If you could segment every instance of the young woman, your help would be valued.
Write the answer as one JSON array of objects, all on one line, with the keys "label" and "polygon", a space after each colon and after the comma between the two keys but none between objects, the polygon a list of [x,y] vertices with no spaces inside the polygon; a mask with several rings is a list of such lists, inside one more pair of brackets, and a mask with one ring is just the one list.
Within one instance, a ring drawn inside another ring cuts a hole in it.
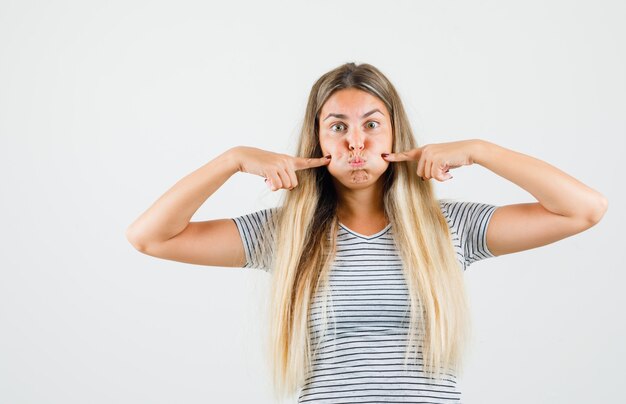
[{"label": "young woman", "polygon": [[[463,271],[474,261],[540,247],[581,232],[598,223],[608,207],[606,197],[545,162],[480,139],[474,139],[418,146],[396,89],[374,65],[348,63],[324,74],[312,87],[295,156],[243,146],[231,148],[175,184],[128,228],[127,238],[139,251],[156,257],[209,266],[261,268],[272,274],[270,343],[275,391],[280,398],[300,391],[297,402],[402,402],[458,403],[461,395],[455,384],[470,329]],[[430,179],[446,181],[452,178],[450,170],[476,163],[530,192],[539,202],[497,206],[480,202],[437,200]],[[230,219],[189,222],[195,211],[237,171],[262,176],[272,191],[287,189],[277,206]]]}]

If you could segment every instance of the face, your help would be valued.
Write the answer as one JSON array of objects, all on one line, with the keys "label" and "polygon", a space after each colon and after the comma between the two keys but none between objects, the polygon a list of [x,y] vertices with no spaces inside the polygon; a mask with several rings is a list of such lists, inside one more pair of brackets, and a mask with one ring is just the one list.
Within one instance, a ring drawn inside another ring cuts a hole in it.
[{"label": "face", "polygon": [[351,88],[336,91],[323,105],[319,117],[319,139],[323,155],[331,154],[332,158],[327,167],[332,176],[344,186],[351,189],[364,188],[375,183],[386,170],[390,163],[382,159],[381,153],[391,153],[393,137],[390,115],[384,103],[378,98],[363,90]]}]

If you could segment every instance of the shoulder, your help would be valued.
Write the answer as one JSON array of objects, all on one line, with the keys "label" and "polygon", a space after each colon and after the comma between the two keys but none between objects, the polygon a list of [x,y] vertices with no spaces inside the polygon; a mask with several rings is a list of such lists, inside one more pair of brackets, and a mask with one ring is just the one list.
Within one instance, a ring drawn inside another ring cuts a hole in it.
[{"label": "shoulder", "polygon": [[440,199],[439,202],[442,212],[449,226],[452,233],[456,233],[462,238],[466,238],[477,233],[481,233],[481,237],[486,231],[486,228],[497,206],[489,203],[448,199]]},{"label": "shoulder", "polygon": [[274,234],[276,229],[276,218],[281,207],[270,207],[261,209],[232,218],[235,223],[242,240],[246,261],[243,267],[252,268],[259,268],[268,271],[271,266],[271,258],[275,235]]},{"label": "shoulder", "polygon": [[[276,226],[277,218],[281,207],[270,207],[261,209],[231,218],[236,224],[241,234],[247,238],[257,239],[263,234],[268,227],[273,230]],[[274,233],[271,230],[270,233]]]},{"label": "shoulder", "polygon": [[486,243],[486,238],[487,230],[490,220],[498,206],[493,204],[481,202],[452,200],[440,200],[440,205],[450,228],[453,240],[463,252],[465,264],[467,266],[474,262],[494,256],[489,250]]},{"label": "shoulder", "polygon": [[254,222],[260,224],[268,221],[271,219],[275,219],[278,215],[280,207],[270,207],[261,209],[248,213],[235,217],[233,217],[234,220],[240,222]]},{"label": "shoulder", "polygon": [[440,199],[438,200],[442,213],[453,222],[465,221],[469,219],[474,219],[481,216],[490,214],[497,206],[489,203],[471,201],[450,199]]}]

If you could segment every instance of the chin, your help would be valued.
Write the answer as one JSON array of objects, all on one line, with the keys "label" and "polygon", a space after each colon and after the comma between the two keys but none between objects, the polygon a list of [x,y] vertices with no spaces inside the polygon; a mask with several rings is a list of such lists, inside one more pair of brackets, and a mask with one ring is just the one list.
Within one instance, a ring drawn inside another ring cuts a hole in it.
[{"label": "chin", "polygon": [[368,187],[377,182],[383,173],[376,172],[366,169],[357,168],[350,170],[344,171],[340,173],[331,172],[335,182],[339,182],[343,187],[351,189],[360,189]]}]

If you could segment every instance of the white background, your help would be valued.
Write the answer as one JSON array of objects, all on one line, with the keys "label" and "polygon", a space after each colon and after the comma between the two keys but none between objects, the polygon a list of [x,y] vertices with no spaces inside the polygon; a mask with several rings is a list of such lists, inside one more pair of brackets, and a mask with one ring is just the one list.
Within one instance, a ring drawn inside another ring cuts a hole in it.
[{"label": "white background", "polygon": [[[626,329],[624,319],[624,179],[619,172],[626,147],[626,7],[622,1],[282,1],[211,2],[203,1],[0,1],[0,224],[0,403],[271,403],[270,378],[262,350],[269,276],[260,270],[205,267],[158,259],[136,252],[125,238],[125,228],[175,182],[234,145],[247,145],[292,154],[311,86],[323,73],[345,62],[371,63],[383,71],[399,90],[420,145],[479,137],[549,162],[607,196],[610,208],[600,223],[589,230],[545,247],[477,262],[465,273],[471,299],[475,339],[460,385],[464,404],[617,402],[623,388]],[[454,180],[435,184],[438,196],[503,205],[536,201],[529,193],[479,165],[454,170]],[[194,221],[237,216],[274,205],[280,194],[271,192],[260,177],[238,172],[195,213]]]}]

